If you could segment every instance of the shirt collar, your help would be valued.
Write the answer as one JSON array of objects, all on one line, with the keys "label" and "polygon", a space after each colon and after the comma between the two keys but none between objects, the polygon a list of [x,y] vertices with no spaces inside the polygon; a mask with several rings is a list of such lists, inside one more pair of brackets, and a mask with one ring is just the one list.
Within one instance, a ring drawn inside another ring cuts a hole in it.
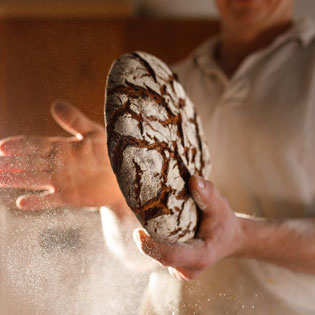
[{"label": "shirt collar", "polygon": [[[313,20],[304,18],[294,22],[293,26],[287,31],[276,38],[270,46],[260,51],[267,53],[273,51],[289,41],[296,40],[300,42],[306,48],[315,37],[315,25]],[[216,62],[213,57],[215,48],[220,38],[220,35],[215,35],[206,41],[193,52],[194,61],[202,70],[208,74],[217,73],[215,74],[221,73],[219,65]]]}]

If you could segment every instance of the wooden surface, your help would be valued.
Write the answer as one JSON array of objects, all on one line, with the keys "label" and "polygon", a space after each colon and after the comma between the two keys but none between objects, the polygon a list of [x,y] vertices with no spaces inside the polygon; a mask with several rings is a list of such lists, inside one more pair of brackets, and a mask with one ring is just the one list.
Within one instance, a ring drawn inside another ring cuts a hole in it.
[{"label": "wooden surface", "polygon": [[93,119],[103,123],[104,90],[107,73],[113,60],[126,51],[141,50],[153,53],[169,63],[174,62],[184,57],[199,43],[207,37],[217,32],[218,26],[215,21],[153,20],[138,20],[132,19],[124,20],[115,19],[111,20],[47,20],[25,21],[0,21],[0,138],[17,134],[64,135],[61,129],[57,127],[49,113],[49,105],[55,100],[63,100],[73,103]]}]

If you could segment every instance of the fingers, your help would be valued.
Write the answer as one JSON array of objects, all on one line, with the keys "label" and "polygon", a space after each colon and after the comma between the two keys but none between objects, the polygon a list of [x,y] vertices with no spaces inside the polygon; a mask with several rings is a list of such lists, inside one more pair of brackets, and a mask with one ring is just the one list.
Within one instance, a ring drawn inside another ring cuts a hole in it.
[{"label": "fingers", "polygon": [[27,171],[35,170],[35,168],[37,172],[42,172],[47,171],[47,172],[51,169],[51,165],[47,159],[47,158],[35,156],[26,157],[16,156],[6,156],[2,157],[1,155],[0,160],[0,172],[3,173],[7,172],[12,173],[19,173]]},{"label": "fingers", "polygon": [[186,268],[178,268],[168,267],[169,274],[181,281],[187,281],[195,279],[200,274],[201,270],[193,270]]},{"label": "fingers", "polygon": [[189,189],[193,197],[199,208],[203,211],[204,215],[213,215],[218,212],[222,209],[222,202],[225,202],[216,188],[214,184],[209,181],[207,181],[202,178],[198,176],[192,176],[189,181]]},{"label": "fingers", "polygon": [[186,277],[182,274],[182,273],[175,268],[171,267],[168,267],[168,271],[170,275],[177,279],[181,281],[186,281],[191,279]]},{"label": "fingers", "polygon": [[140,251],[154,259],[164,266],[168,266],[176,268],[181,268],[179,267],[194,269],[203,269],[207,263],[207,257],[206,255],[207,251],[205,247],[205,243],[199,239],[194,239],[187,243],[177,243],[171,244],[162,242],[154,241],[144,230],[140,229],[136,229],[134,232],[134,236],[137,245]]},{"label": "fingers", "polygon": [[24,136],[12,136],[14,137],[9,137],[1,140],[0,143],[0,151],[2,156],[21,155],[26,155],[33,154],[34,152],[33,148],[35,143],[39,144],[40,140],[40,137],[32,138]]},{"label": "fingers", "polygon": [[205,211],[208,209],[209,205],[208,203],[214,188],[213,184],[210,182],[206,181],[202,178],[198,176],[192,176],[189,181],[189,189],[195,201],[201,210]]},{"label": "fingers", "polygon": [[65,130],[75,136],[80,140],[82,140],[82,136],[85,136],[96,132],[100,130],[100,125],[91,120],[76,108],[70,104],[57,102],[51,105],[51,113],[56,122]]},{"label": "fingers", "polygon": [[42,210],[62,206],[61,198],[59,198],[59,193],[55,193],[45,192],[46,193],[36,194],[28,194],[18,197],[16,204],[19,209],[27,211],[38,210]]},{"label": "fingers", "polygon": [[199,228],[198,237],[184,243],[177,243],[171,244],[153,240],[144,230],[140,229],[134,231],[134,237],[140,251],[154,259],[164,266],[170,267],[169,272],[178,279],[185,280],[193,279],[197,277],[199,273],[210,265],[229,254],[226,248],[228,244],[221,240],[229,237],[230,229],[226,229],[226,222],[230,222],[229,226],[233,227],[234,218],[234,214],[226,201],[220,194],[212,183],[196,176],[192,176],[189,182],[189,188],[192,195],[198,206],[203,212],[202,219]]},{"label": "fingers", "polygon": [[2,156],[37,156],[48,157],[53,155],[54,151],[60,150],[69,143],[73,142],[74,137],[47,137],[25,136],[15,136],[6,138],[0,141],[0,151]]},{"label": "fingers", "polygon": [[53,187],[49,184],[51,180],[50,179],[50,175],[43,172],[27,172],[15,171],[13,172],[0,172],[0,187],[7,188],[29,189],[32,190],[45,190],[54,191]]}]

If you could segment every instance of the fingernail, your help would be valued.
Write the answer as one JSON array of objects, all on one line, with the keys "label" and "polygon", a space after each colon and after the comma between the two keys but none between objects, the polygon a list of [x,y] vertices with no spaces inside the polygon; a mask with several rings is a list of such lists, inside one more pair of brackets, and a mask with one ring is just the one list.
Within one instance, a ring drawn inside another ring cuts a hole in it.
[{"label": "fingernail", "polygon": [[60,103],[56,103],[54,106],[56,113],[63,115],[64,115],[68,114],[69,110],[68,106],[66,105],[68,104]]},{"label": "fingernail", "polygon": [[194,191],[192,191],[192,195],[194,200],[196,201],[198,205],[202,204],[202,200],[201,197],[198,192]]},{"label": "fingernail", "polygon": [[205,186],[205,182],[202,177],[196,176],[197,184],[200,189],[204,189],[206,185]]},{"label": "fingernail", "polygon": [[12,144],[9,143],[11,142],[6,142],[1,144],[0,145],[0,152],[4,155],[9,152],[10,152],[11,147],[12,149]]},{"label": "fingernail", "polygon": [[140,230],[137,229],[133,231],[133,238],[136,243],[139,244],[140,242],[139,232],[138,231]]},{"label": "fingernail", "polygon": [[199,208],[203,210],[204,209],[206,208],[206,204],[204,203],[203,199],[197,190],[192,190],[191,193],[193,197],[193,198],[198,205]]},{"label": "fingernail", "polygon": [[138,231],[138,235],[140,240],[140,242],[144,242],[149,240],[150,238],[150,236],[147,231],[143,229],[139,229]]},{"label": "fingernail", "polygon": [[22,210],[23,210],[23,207],[24,209],[27,203],[26,199],[22,198],[18,198],[16,202],[17,207]]},{"label": "fingernail", "polygon": [[142,246],[141,237],[140,235],[141,231],[140,229],[137,229],[133,231],[133,237],[135,242],[138,249],[142,255],[146,256],[146,254]]}]

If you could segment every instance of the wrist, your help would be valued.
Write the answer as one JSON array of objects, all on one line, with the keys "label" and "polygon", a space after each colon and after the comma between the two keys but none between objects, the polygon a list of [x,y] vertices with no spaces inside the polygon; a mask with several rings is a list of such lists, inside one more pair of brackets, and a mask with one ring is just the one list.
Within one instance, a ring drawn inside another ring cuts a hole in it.
[{"label": "wrist", "polygon": [[239,234],[237,250],[235,251],[234,256],[246,258],[257,258],[262,251],[263,247],[265,247],[267,243],[271,236],[271,232],[273,232],[269,230],[272,228],[265,219],[239,214],[237,214],[237,218],[239,225]]}]

